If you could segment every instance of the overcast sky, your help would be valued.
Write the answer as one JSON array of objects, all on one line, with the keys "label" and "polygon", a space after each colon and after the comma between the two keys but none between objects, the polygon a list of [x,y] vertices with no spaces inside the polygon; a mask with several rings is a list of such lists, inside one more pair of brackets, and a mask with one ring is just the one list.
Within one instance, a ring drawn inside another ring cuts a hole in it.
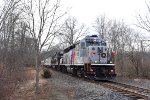
[{"label": "overcast sky", "polygon": [[105,14],[109,19],[115,19],[122,20],[122,19],[129,24],[131,24],[135,23],[135,17],[137,14],[138,13],[144,12],[145,8],[146,10],[145,0],[62,0],[64,5],[67,5],[68,7],[72,7],[69,13],[70,16],[74,16],[79,22],[84,23],[88,25],[92,24],[94,20],[95,20],[97,16]]},{"label": "overcast sky", "polygon": [[[71,8],[69,12],[68,11],[69,16],[73,16],[74,17],[81,23],[83,23],[90,26],[93,23],[97,16],[104,15],[104,14],[110,19],[115,19],[122,20],[122,19],[129,24],[133,24],[135,21],[135,17],[137,14],[145,11],[146,7],[145,1],[149,1],[147,0],[62,0],[62,6],[66,7],[70,7]],[[0,7],[1,5],[3,0],[0,0]]]},{"label": "overcast sky", "polygon": [[[136,18],[137,14],[145,13],[146,11],[146,6],[145,2],[148,1],[146,2],[150,1],[150,0],[61,0],[62,2],[62,6],[71,8],[69,12],[68,13],[69,16],[72,16],[76,18],[77,19],[79,23],[83,23],[89,27],[92,27],[95,20],[97,16],[103,15],[105,14],[107,18],[111,19],[124,20],[125,23],[129,25],[135,24],[136,22]],[[2,0],[0,0],[0,5],[2,4]]]}]

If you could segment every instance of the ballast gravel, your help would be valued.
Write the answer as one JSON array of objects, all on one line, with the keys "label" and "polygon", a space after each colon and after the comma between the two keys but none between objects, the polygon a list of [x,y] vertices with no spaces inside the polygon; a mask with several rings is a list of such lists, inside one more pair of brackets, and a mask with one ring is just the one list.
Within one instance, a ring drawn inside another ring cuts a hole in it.
[{"label": "ballast gravel", "polygon": [[132,79],[120,77],[117,77],[114,81],[122,83],[126,83],[127,84],[136,86],[148,89],[150,89],[150,80],[146,79],[137,79],[139,78]]},{"label": "ballast gravel", "polygon": [[[131,79],[123,77],[117,77],[114,81],[121,83],[122,83],[134,86],[140,87],[145,89],[149,89],[150,91],[150,80],[146,79],[139,79],[141,78],[137,79],[139,78]],[[142,93],[148,95],[150,99],[150,93]]]},{"label": "ballast gravel", "polygon": [[57,88],[57,94],[53,94],[56,95],[57,95],[57,100],[66,100],[66,97],[69,100],[132,100],[132,99],[128,97],[118,93],[112,91],[108,89],[103,87],[103,86],[90,82],[74,77],[71,77],[73,76],[67,74],[63,74],[63,73],[52,70],[50,70],[52,73],[52,78],[50,79],[48,79],[48,81],[53,83],[55,87],[56,90]]}]

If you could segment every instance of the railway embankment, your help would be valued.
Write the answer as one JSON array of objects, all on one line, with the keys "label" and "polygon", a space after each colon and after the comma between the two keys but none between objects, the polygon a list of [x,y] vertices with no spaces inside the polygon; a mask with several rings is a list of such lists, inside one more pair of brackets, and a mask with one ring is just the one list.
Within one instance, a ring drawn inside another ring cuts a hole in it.
[{"label": "railway embankment", "polygon": [[[36,95],[35,94],[34,89],[35,91],[35,80],[31,80],[25,83],[20,85],[16,91],[15,91],[13,96],[14,100],[134,100],[127,95],[122,94],[118,92],[115,92],[110,89],[99,84],[95,84],[94,82],[89,82],[79,78],[73,77],[70,75],[66,74],[53,70],[50,69],[51,73],[52,73],[52,77],[48,79],[42,79],[44,78],[40,77],[40,89],[41,90],[40,94]],[[141,83],[142,87],[147,87],[146,83],[149,84],[149,80],[145,80],[145,84],[142,85],[142,83]],[[136,84],[136,83],[137,80],[135,81],[135,86]],[[124,81],[121,82],[125,82],[125,79]],[[134,84],[134,83],[132,84],[133,86]],[[127,79],[126,82],[128,81]],[[138,81],[137,84],[139,83]]]}]

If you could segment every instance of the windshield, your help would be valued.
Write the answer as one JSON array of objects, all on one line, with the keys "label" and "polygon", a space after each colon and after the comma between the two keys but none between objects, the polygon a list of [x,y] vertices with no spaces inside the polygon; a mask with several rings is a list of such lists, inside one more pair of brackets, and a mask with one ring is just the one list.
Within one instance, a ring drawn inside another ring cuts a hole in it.
[{"label": "windshield", "polygon": [[86,46],[100,46],[100,44],[99,40],[94,38],[95,39],[86,39]]}]

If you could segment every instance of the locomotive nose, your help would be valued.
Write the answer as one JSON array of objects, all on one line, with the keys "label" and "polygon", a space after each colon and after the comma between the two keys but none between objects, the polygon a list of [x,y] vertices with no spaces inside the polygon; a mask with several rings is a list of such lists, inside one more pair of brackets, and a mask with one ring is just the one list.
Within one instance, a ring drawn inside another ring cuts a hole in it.
[{"label": "locomotive nose", "polygon": [[91,47],[91,51],[90,49],[91,53],[91,56],[95,56],[97,54],[96,47]]},{"label": "locomotive nose", "polygon": [[89,53],[90,59],[92,63],[107,63],[107,52],[106,48],[98,46],[90,46],[89,49]]},{"label": "locomotive nose", "polygon": [[99,62],[98,55],[98,51],[96,46],[89,46],[89,57],[91,61],[91,63],[98,63]]}]

